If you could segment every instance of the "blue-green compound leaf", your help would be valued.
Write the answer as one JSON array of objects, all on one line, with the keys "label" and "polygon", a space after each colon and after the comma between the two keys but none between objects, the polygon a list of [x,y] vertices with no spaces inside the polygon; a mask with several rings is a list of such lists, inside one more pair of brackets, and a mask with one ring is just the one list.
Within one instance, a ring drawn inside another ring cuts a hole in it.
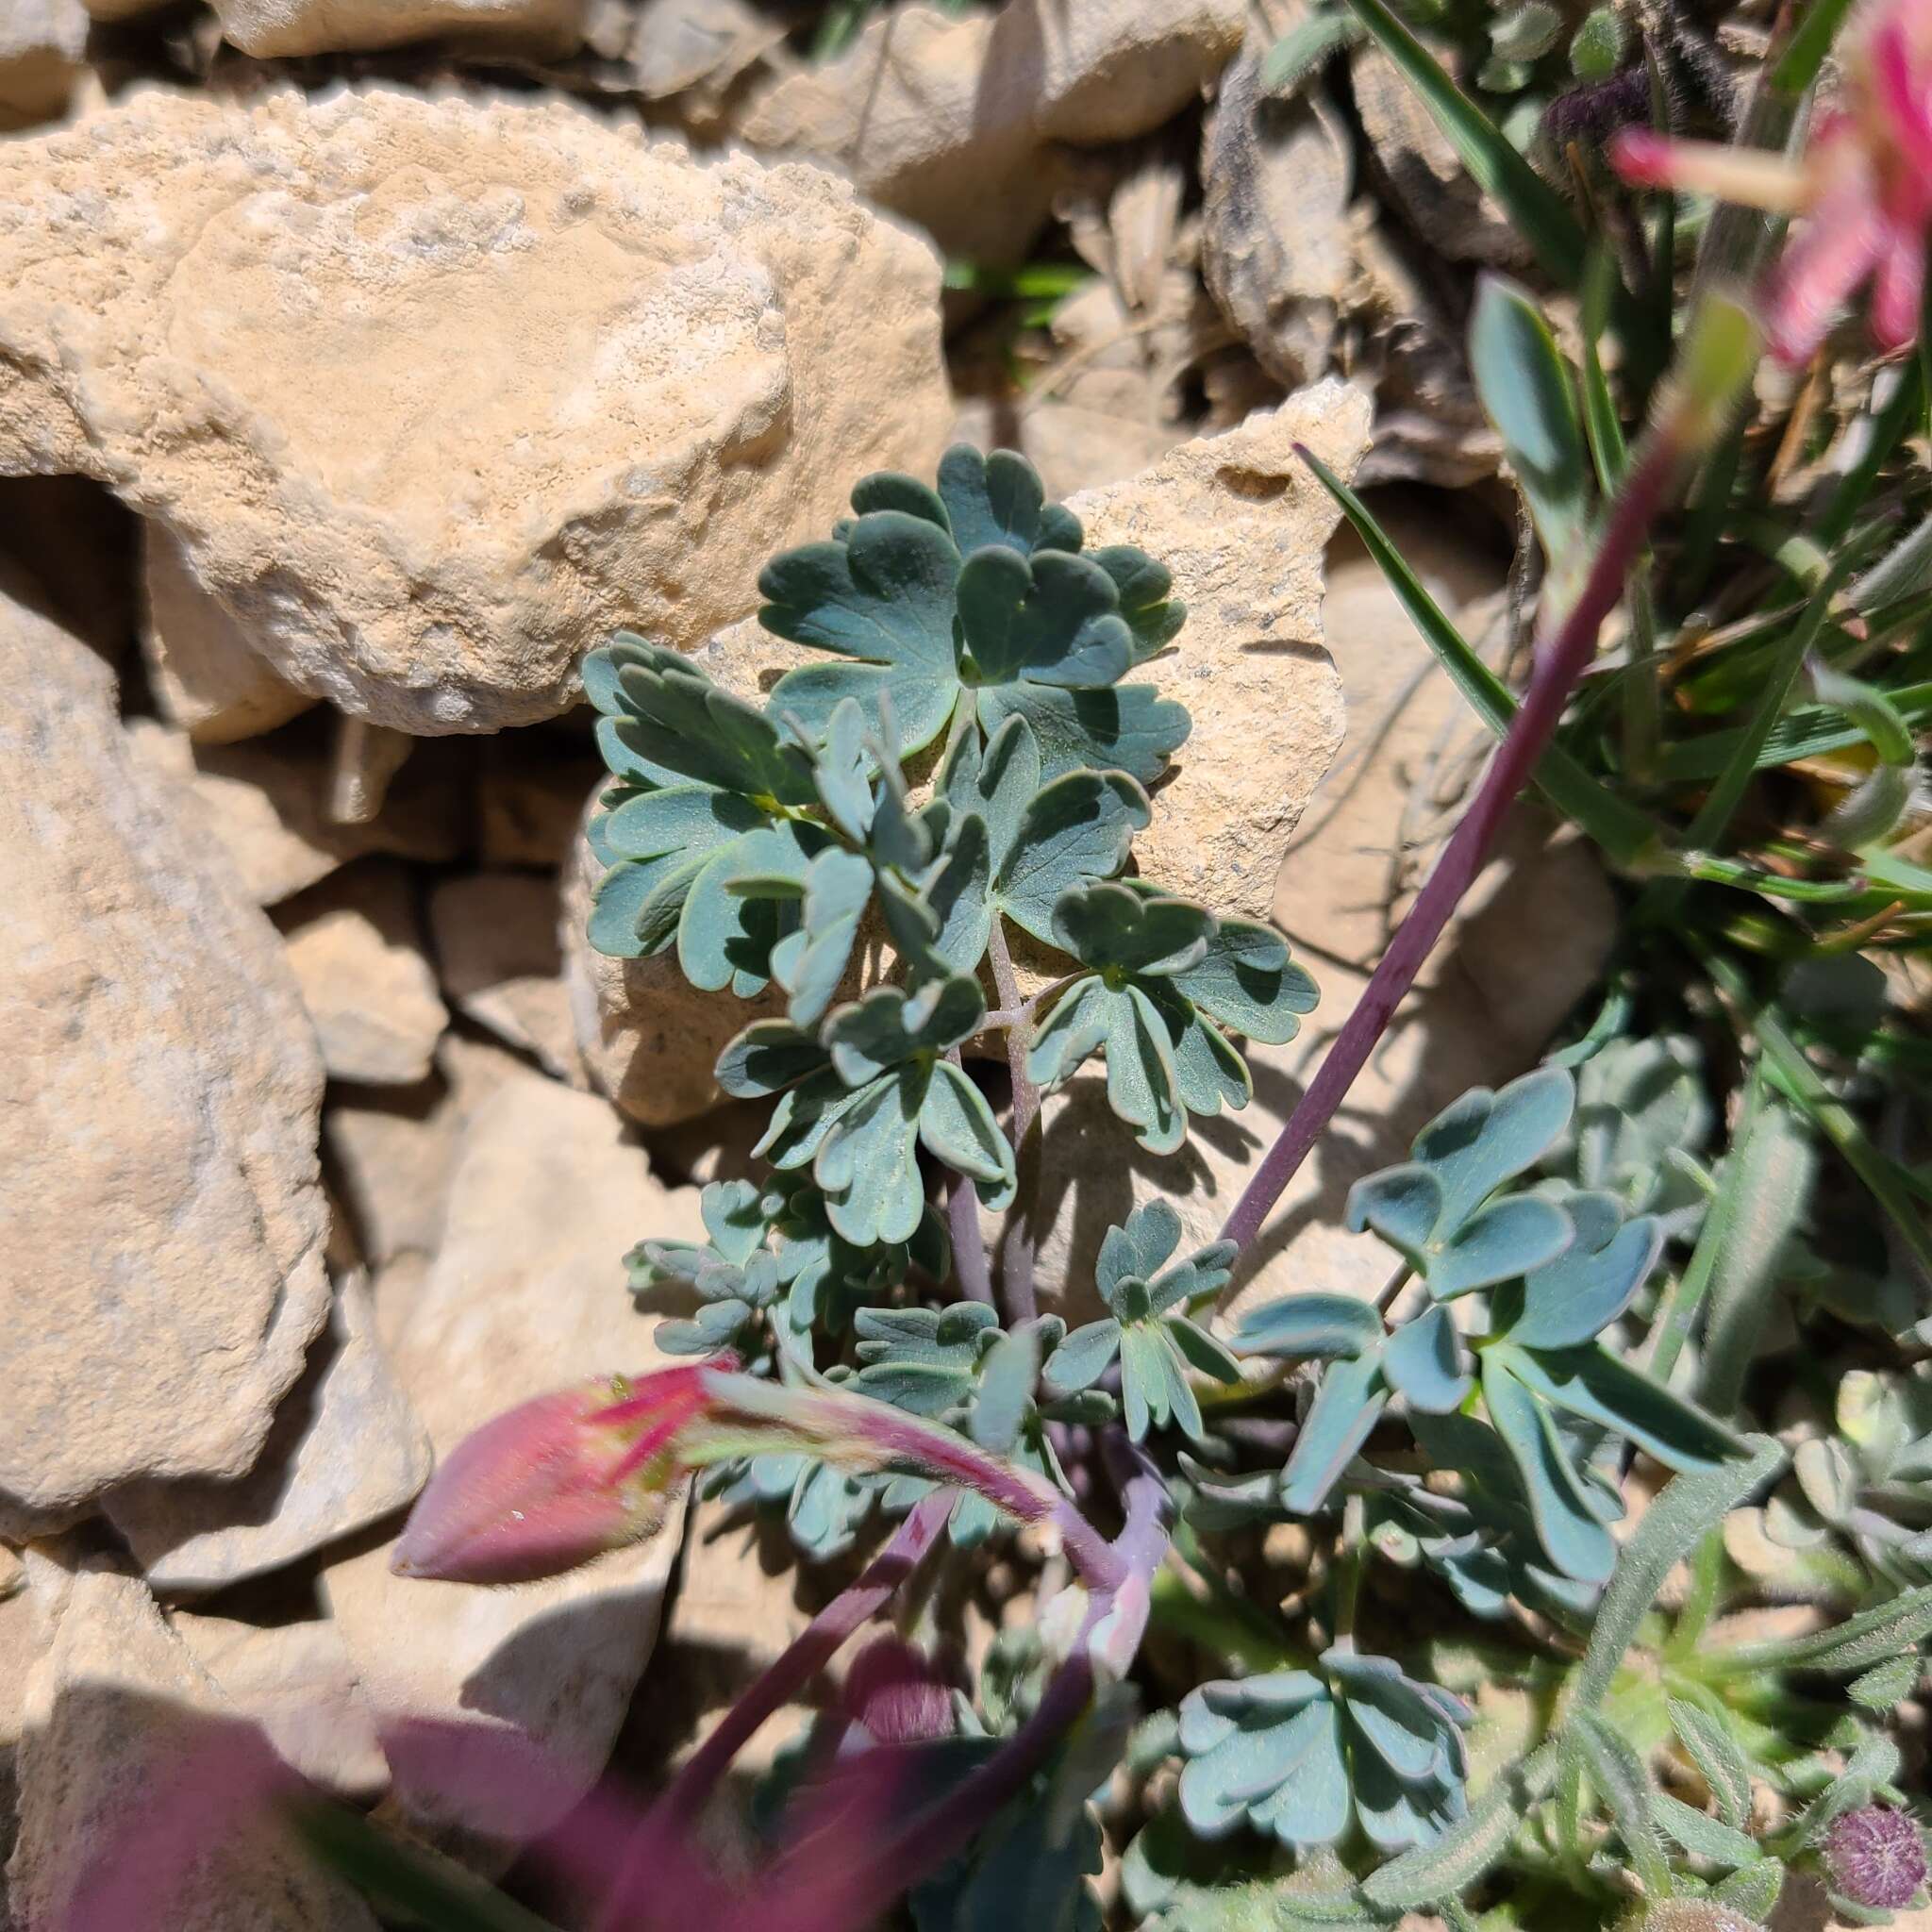
[{"label": "blue-green compound leaf", "polygon": [[1472,1386],[1465,1352],[1448,1310],[1437,1305],[1396,1329],[1383,1345],[1381,1358],[1384,1376],[1392,1391],[1406,1398],[1411,1407],[1434,1414],[1448,1414],[1457,1409]]},{"label": "blue-green compound leaf", "polygon": [[1517,1346],[1513,1341],[1491,1344],[1485,1358],[1506,1357],[1510,1374],[1543,1401],[1622,1434],[1657,1459],[1678,1471],[1707,1470],[1751,1453],[1748,1441],[1599,1345],[1533,1352]]},{"label": "blue-green compound leaf", "polygon": [[1109,1104],[1152,1152],[1172,1152],[1184,1135],[1186,1116],[1244,1107],[1253,1091],[1245,1062],[1216,1024],[1218,1018],[1274,1041],[1290,1037],[1314,996],[1312,986],[1269,933],[1242,924],[1223,927],[1203,908],[1131,881],[1085,885],[1060,894],[1053,908],[1052,938],[1093,972],[1077,978],[1040,1022],[1028,1050],[1030,1077],[1049,1089],[1065,1081],[1096,1051],[1107,1053]]},{"label": "blue-green compound leaf", "polygon": [[1345,1358],[1362,1355],[1380,1343],[1384,1331],[1382,1320],[1368,1303],[1347,1295],[1313,1292],[1284,1297],[1249,1310],[1241,1320],[1230,1341],[1236,1355],[1264,1355],[1291,1360]]},{"label": "blue-green compound leaf", "polygon": [[1107,572],[1085,557],[1047,551],[1031,559],[1002,544],[969,553],[959,570],[957,590],[960,628],[968,656],[963,667],[976,684],[1008,685],[1023,679],[1074,690],[1106,689],[1124,675],[1134,661],[1133,636],[1118,610],[1118,590]]},{"label": "blue-green compound leaf", "polygon": [[1523,1310],[1507,1330],[1510,1340],[1527,1348],[1561,1348],[1591,1341],[1624,1312],[1656,1264],[1662,1247],[1662,1226],[1649,1215],[1624,1222],[1616,1200],[1601,1193],[1566,1196],[1563,1207],[1575,1229],[1575,1242],[1555,1259],[1528,1273],[1524,1281]]},{"label": "blue-green compound leaf", "polygon": [[1512,1364],[1500,1350],[1485,1350],[1482,1364],[1483,1397],[1497,1432],[1511,1456],[1526,1493],[1540,1542],[1557,1571],[1579,1581],[1601,1584],[1608,1578],[1616,1563],[1616,1542],[1600,1522],[1546,1407],[1510,1373]]},{"label": "blue-green compound leaf", "polygon": [[1416,1140],[1410,1162],[1364,1178],[1350,1192],[1346,1222],[1355,1232],[1371,1226],[1411,1260],[1440,1299],[1510,1280],[1552,1260],[1569,1245],[1573,1230],[1564,1209],[1543,1196],[1515,1196],[1491,1203],[1491,1194],[1540,1161],[1568,1126],[1575,1090],[1568,1071],[1544,1067],[1495,1092],[1474,1089],[1440,1114]]},{"label": "blue-green compound leaf", "polygon": [[1390,1399],[1378,1354],[1333,1363],[1325,1373],[1281,1477],[1282,1501],[1294,1515],[1308,1515],[1320,1508],[1346,1467],[1366,1441]]},{"label": "blue-green compound leaf", "polygon": [[1460,1732],[1471,1717],[1458,1699],[1404,1677],[1392,1662],[1332,1649],[1321,1658],[1321,1673],[1297,1670],[1202,1686],[1182,1702],[1178,1742],[1186,1759],[1178,1792],[1181,1813],[1194,1833],[1210,1839],[1224,1836],[1243,1823],[1294,1849],[1333,1843],[1346,1833],[1352,1817],[1386,1850],[1424,1843],[1463,1814],[1466,1756]]},{"label": "blue-green compound leaf", "polygon": [[906,751],[916,751],[939,735],[951,712],[958,683],[954,637],[955,591],[960,556],[948,533],[922,518],[890,508],[861,515],[841,540],[809,544],[774,558],[759,575],[760,623],[780,637],[834,652],[854,662],[797,669],[780,679],[771,697],[775,712],[795,714],[812,731],[822,734],[838,704],[849,696],[876,720],[882,695],[890,705]]},{"label": "blue-green compound leaf", "polygon": [[1191,1003],[1234,1032],[1272,1044],[1287,1043],[1298,1031],[1300,1017],[1314,1009],[1320,996],[1313,978],[1290,958],[1287,942],[1271,929],[1247,922],[1223,919],[1199,962],[1174,974],[1173,983]]},{"label": "blue-green compound leaf", "polygon": [[1058,943],[1052,920],[1056,903],[1065,892],[1117,874],[1127,860],[1133,836],[1149,823],[1150,808],[1141,786],[1125,773],[1087,770],[1067,773],[1042,785],[1040,747],[1024,717],[1009,717],[982,752],[973,733],[959,739],[940,776],[940,791],[963,825],[970,817],[983,821],[991,878],[979,884],[976,905],[951,912],[951,885],[941,888],[949,900],[941,916],[959,924],[962,939],[947,957],[961,957],[975,941],[982,953],[991,917],[998,911],[1046,943]]},{"label": "blue-green compound leaf", "polygon": [[774,557],[760,575],[761,622],[775,634],[835,653],[841,661],[795,669],[781,679],[771,696],[774,715],[794,717],[808,736],[823,735],[840,704],[856,701],[873,720],[891,714],[905,751],[916,751],[936,739],[966,694],[990,736],[1011,715],[1024,716],[1036,733],[1048,778],[1084,767],[1120,768],[1144,783],[1158,777],[1189,728],[1184,708],[1145,687],[1118,685],[1118,680],[1174,636],[1184,615],[1160,567],[1124,545],[1082,557],[1078,520],[1044,500],[1036,472],[1010,451],[985,458],[961,445],[942,458],[937,491],[890,473],[866,478],[852,493],[856,517],[840,525],[834,537]]},{"label": "blue-green compound leaf", "polygon": [[1424,1129],[1411,1148],[1414,1159],[1431,1168],[1443,1187],[1445,1214],[1459,1226],[1484,1200],[1508,1180],[1533,1168],[1566,1129],[1574,1105],[1574,1083],[1565,1069],[1542,1068],[1524,1075],[1496,1092],[1475,1088],[1454,1103]]},{"label": "blue-green compound leaf", "polygon": [[1141,1441],[1152,1426],[1174,1424],[1196,1441],[1202,1438],[1202,1417],[1188,1377],[1191,1369],[1230,1385],[1240,1380],[1239,1364],[1218,1341],[1188,1318],[1187,1308],[1216,1296],[1228,1279],[1234,1252],[1229,1243],[1213,1243],[1166,1267],[1180,1239],[1180,1220],[1168,1204],[1158,1199],[1143,1206],[1105,1235],[1096,1265],[1096,1285],[1111,1311],[1110,1318],[1075,1330],[1061,1342],[1043,1365],[1042,1379],[1047,1390],[1063,1393],[1089,1387],[1120,1357],[1124,1403],[1130,1437]]}]

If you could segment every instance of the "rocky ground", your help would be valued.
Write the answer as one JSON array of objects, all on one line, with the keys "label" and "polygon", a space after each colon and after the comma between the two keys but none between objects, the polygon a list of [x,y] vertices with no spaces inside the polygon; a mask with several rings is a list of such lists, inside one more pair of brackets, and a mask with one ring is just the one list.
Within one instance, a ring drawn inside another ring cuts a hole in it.
[{"label": "rocky ground", "polygon": [[[1356,56],[1357,129],[1313,103],[1263,100],[1255,69],[1284,23],[1230,0],[1011,0],[995,11],[880,10],[833,60],[811,61],[784,14],[734,0],[0,0],[0,888],[7,967],[0,1005],[0,1849],[25,1932],[54,1927],[131,1783],[180,1776],[179,1706],[252,1720],[291,1765],[498,1872],[622,1761],[648,1781],[811,1608],[708,1504],[625,1557],[515,1593],[396,1580],[389,1542],[438,1454],[490,1412],[580,1374],[654,1359],[620,1263],[637,1239],[695,1231],[697,1185],[741,1161],[745,1135],[709,1074],[743,1008],[587,949],[584,810],[600,774],[575,667],[620,622],[702,656],[717,677],[754,689],[788,650],[747,622],[763,557],[825,529],[864,471],[928,468],[953,435],[1024,447],[1096,531],[1163,558],[1194,615],[1159,676],[1184,688],[1197,724],[1142,861],[1226,909],[1275,916],[1323,984],[1322,1024],[1256,1057],[1257,1099],[1158,1177],[1205,1240],[1351,999],[1479,754],[1477,730],[1291,446],[1357,474],[1443,599],[1501,658],[1514,643],[1507,515],[1437,285],[1415,259],[1506,259],[1510,245],[1374,56]],[[1366,1263],[1339,1227],[1341,1195],[1457,1091],[1525,1067],[1601,964],[1612,905],[1593,860],[1526,816],[1324,1149],[1277,1212],[1241,1291],[1352,1283]],[[1052,1104],[1089,1120],[1049,1178],[1043,1279],[1074,1278],[1152,1174],[1082,1081]],[[195,1925],[301,1932],[371,1924],[354,1898],[238,1845],[208,1874]],[[490,1723],[543,1764],[508,1799],[456,1791],[377,1740],[398,1718]],[[1084,277],[1043,324],[998,278],[1044,248]]]}]

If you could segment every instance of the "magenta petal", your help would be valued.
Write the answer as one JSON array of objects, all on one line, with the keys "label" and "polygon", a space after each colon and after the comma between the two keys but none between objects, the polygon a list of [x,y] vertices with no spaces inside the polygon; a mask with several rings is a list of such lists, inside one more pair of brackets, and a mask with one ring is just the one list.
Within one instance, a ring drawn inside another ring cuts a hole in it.
[{"label": "magenta petal", "polygon": [[1867,54],[1878,108],[1886,123],[1886,134],[1897,148],[1905,165],[1923,179],[1932,175],[1932,88],[1915,72],[1905,5],[1895,6],[1872,34]]},{"label": "magenta petal", "polygon": [[1774,277],[1766,306],[1770,345],[1774,356],[1789,366],[1801,366],[1811,359],[1838,313],[1878,263],[1888,228],[1863,185],[1858,190],[1843,189],[1827,199],[1787,249]]},{"label": "magenta petal", "polygon": [[504,1413],[466,1438],[440,1466],[413,1509],[391,1562],[399,1574],[472,1583],[524,1582],[562,1573],[649,1532],[655,1523],[641,1519],[634,1498],[608,1478],[623,1445],[594,1421],[609,1402],[609,1383],[597,1382],[541,1396]]},{"label": "magenta petal", "polygon": [[1926,273],[1926,240],[1924,232],[1914,228],[1894,229],[1877,262],[1871,310],[1873,335],[1881,347],[1890,352],[1908,346],[1916,338],[1920,325]]}]

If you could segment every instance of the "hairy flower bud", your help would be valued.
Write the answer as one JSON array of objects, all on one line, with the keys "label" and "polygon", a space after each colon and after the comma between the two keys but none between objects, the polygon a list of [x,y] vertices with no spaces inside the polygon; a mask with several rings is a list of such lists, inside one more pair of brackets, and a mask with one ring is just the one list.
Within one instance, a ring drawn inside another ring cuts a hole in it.
[{"label": "hairy flower bud", "polygon": [[1879,1805],[1868,1805],[1842,1814],[1829,1826],[1824,1857],[1834,1889],[1851,1903],[1873,1909],[1896,1910],[1907,1907],[1926,1878],[1927,1865],[1924,1838],[1915,1821],[1905,1812]]},{"label": "hairy flower bud", "polygon": [[1646,129],[1626,126],[1610,141],[1609,158],[1620,175],[1636,185],[1710,192],[1724,201],[1808,218],[1787,249],[1772,281],[1767,303],[1772,349],[1786,364],[1801,365],[1817,350],[1838,310],[1869,281],[1873,334],[1884,350],[1902,349],[1916,336],[1925,279],[1927,231],[1932,225],[1932,0],[1870,0],[1849,39],[1842,104],[1821,118],[1802,162],[1747,148],[1674,140]]},{"label": "hairy flower bud", "polygon": [[601,1377],[539,1397],[508,1411],[467,1437],[439,1468],[412,1510],[391,1566],[398,1574],[472,1583],[514,1583],[556,1574],[655,1533],[663,1522],[670,1493],[690,1470],[680,1441],[704,1416],[708,1401],[703,1368],[665,1370],[638,1379]]},{"label": "hairy flower bud", "polygon": [[916,1744],[952,1736],[956,1727],[951,1691],[932,1661],[900,1639],[882,1636],[856,1656],[846,1674],[841,1702],[846,1711],[879,1744]]}]

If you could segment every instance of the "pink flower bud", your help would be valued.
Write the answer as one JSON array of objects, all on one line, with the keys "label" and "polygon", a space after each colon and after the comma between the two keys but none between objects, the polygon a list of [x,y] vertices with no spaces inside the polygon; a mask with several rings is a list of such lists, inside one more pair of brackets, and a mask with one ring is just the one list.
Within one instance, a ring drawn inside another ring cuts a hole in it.
[{"label": "pink flower bud", "polygon": [[847,1672],[841,1702],[847,1711],[876,1743],[891,1745],[920,1743],[952,1736],[956,1727],[951,1693],[933,1662],[900,1639],[882,1636],[857,1655]]},{"label": "pink flower bud", "polygon": [[439,1467],[412,1511],[391,1564],[398,1574],[475,1583],[515,1583],[553,1575],[654,1534],[663,1522],[670,1491],[690,1471],[680,1441],[708,1407],[705,1367],[664,1370],[634,1381],[606,1376],[533,1399],[499,1416],[465,1439]]}]

